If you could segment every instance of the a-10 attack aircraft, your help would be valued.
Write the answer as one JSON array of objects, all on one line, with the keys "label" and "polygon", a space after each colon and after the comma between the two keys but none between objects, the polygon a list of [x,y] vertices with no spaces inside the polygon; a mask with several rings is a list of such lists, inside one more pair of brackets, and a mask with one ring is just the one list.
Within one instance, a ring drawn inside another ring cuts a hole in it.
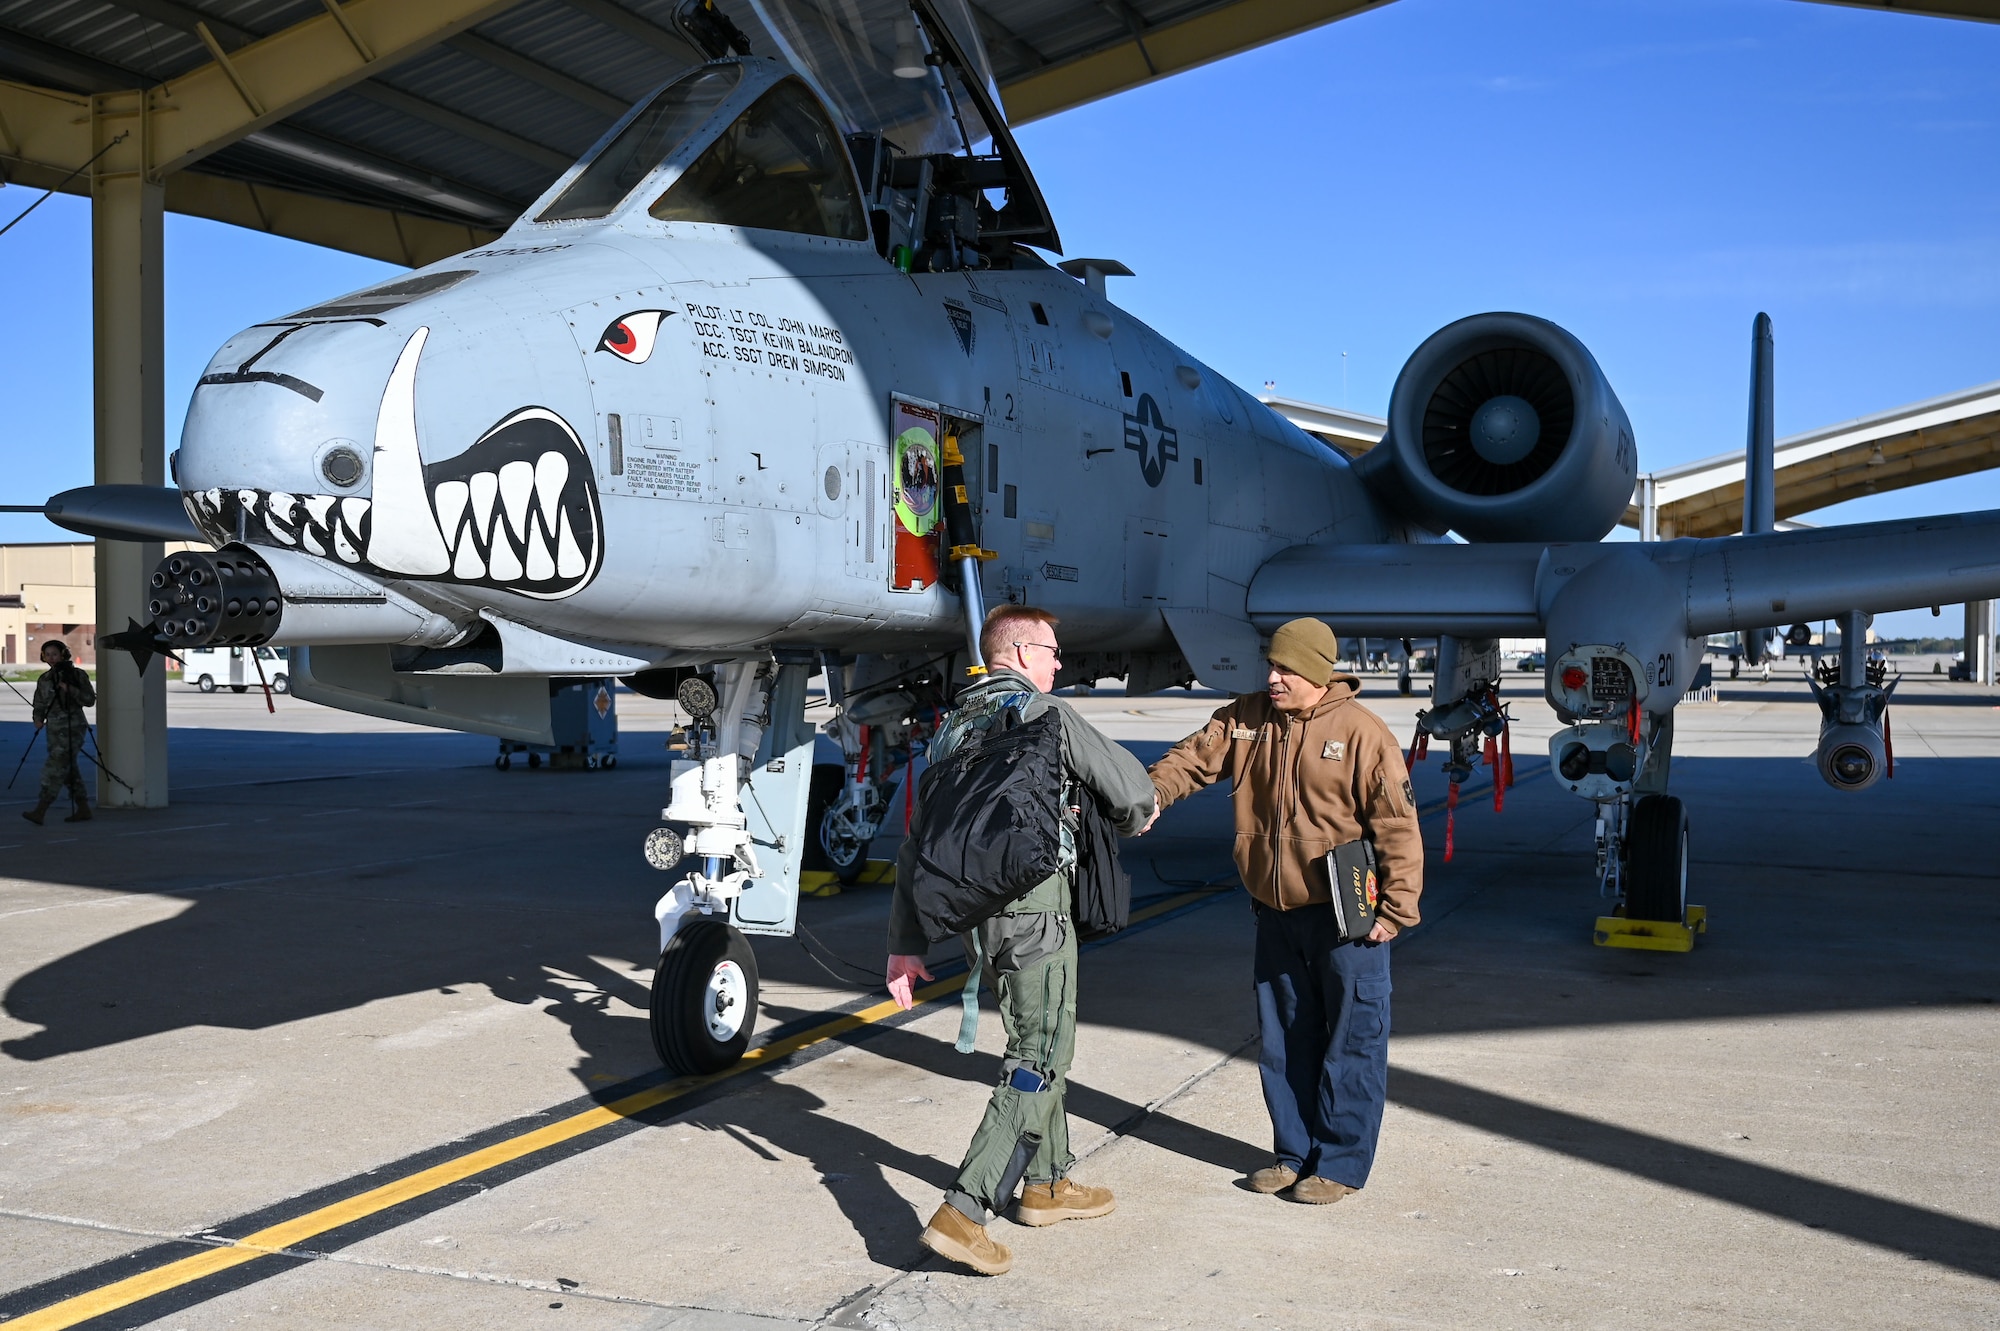
[{"label": "a-10 attack aircraft", "polygon": [[847,769],[815,831],[838,864],[858,865],[887,808],[896,772],[978,656],[974,631],[987,604],[1030,601],[1062,616],[1066,683],[1121,675],[1136,695],[1194,680],[1235,693],[1263,686],[1259,632],[1308,614],[1349,635],[1438,638],[1437,682],[1423,726],[1463,777],[1499,725],[1497,637],[1547,637],[1546,698],[1564,723],[1550,754],[1563,786],[1598,805],[1598,869],[1633,918],[1679,922],[1686,904],[1686,814],[1667,789],[1674,712],[1712,633],[1741,632],[1755,653],[1770,626],[1837,617],[1848,630],[1839,671],[1822,680],[1821,772],[1837,788],[1868,787],[1884,767],[1885,682],[1860,655],[1865,613],[2000,596],[2000,512],[1777,533],[1771,530],[1767,372],[1760,374],[1745,536],[1603,544],[1632,495],[1638,457],[1628,418],[1588,350],[1558,326],[1520,313],[1467,317],[1428,338],[1399,374],[1384,443],[1352,465],[1105,299],[1109,260],[1049,265],[1056,229],[1001,115],[979,35],[962,0],[761,0],[752,6],[687,0],[676,21],[712,58],[647,96],[496,242],[381,285],[245,329],[217,353],[194,394],[168,492],[91,487],[52,499],[49,514],[91,534],[155,538],[190,519],[218,552],[171,555],[153,576],[152,623],[123,640],[142,651],[224,644],[291,644],[297,695],[357,711],[531,740],[547,736],[551,678],[620,675],[651,696],[677,696],[698,722],[647,858],[681,875],[661,901],[652,1030],[664,1061],[686,1071],[718,1069],[745,1050],[756,1012],[756,968],[743,934],[793,931],[813,772],[806,681],[826,671]]}]

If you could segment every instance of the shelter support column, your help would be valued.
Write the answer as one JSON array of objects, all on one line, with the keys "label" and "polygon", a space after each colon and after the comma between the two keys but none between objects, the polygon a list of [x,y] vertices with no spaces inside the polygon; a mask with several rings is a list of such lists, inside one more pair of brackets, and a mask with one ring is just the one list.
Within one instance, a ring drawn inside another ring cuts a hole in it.
[{"label": "shelter support column", "polygon": [[[97,484],[164,485],[163,245],[164,185],[146,170],[148,134],[142,93],[125,93],[93,98],[94,149],[127,135],[100,158],[91,183],[95,474]],[[156,661],[142,677],[129,654],[113,651],[97,654],[99,802],[106,807],[163,807],[168,803],[166,670]],[[151,621],[145,607],[147,579],[163,555],[161,543],[96,541],[96,621],[98,637]]]},{"label": "shelter support column", "polygon": [[1964,607],[1964,655],[1968,670],[1968,679],[1977,684],[1990,686],[1995,683],[1994,639],[1995,625],[1995,601],[1967,602]]}]

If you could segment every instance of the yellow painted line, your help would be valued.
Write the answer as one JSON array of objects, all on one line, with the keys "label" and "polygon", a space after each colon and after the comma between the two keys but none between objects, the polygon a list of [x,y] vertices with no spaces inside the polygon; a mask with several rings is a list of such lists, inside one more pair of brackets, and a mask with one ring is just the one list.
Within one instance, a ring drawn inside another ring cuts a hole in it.
[{"label": "yellow painted line", "polygon": [[[219,1246],[56,1303],[6,1322],[6,1331],[59,1331],[262,1257],[287,1254],[292,1245],[366,1218],[439,1189],[576,1138],[710,1086],[756,1070],[819,1043],[897,1015],[895,1001],[887,1000],[746,1052],[741,1061],[717,1073],[682,1079],[647,1089],[456,1158]],[[1146,907],[1130,916],[1135,925],[1214,893],[1192,890]],[[934,982],[914,992],[918,1006],[963,989],[967,977],[961,975]]]}]

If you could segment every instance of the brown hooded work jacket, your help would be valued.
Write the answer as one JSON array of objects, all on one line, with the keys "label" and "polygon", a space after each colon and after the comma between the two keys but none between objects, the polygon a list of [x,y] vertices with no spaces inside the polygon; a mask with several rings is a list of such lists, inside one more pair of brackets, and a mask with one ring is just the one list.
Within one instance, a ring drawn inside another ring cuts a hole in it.
[{"label": "brown hooded work jacket", "polygon": [[1265,693],[1241,695],[1217,711],[1206,727],[1177,744],[1150,770],[1161,809],[1227,776],[1231,783],[1236,832],[1234,858],[1246,887],[1258,901],[1281,910],[1330,901],[1330,885],[1323,858],[1333,847],[1366,837],[1376,846],[1380,893],[1377,916],[1394,931],[1417,924],[1424,854],[1411,787],[1401,749],[1383,721],[1355,699],[1361,683],[1355,675],[1335,674],[1326,697],[1307,714],[1279,712]]}]

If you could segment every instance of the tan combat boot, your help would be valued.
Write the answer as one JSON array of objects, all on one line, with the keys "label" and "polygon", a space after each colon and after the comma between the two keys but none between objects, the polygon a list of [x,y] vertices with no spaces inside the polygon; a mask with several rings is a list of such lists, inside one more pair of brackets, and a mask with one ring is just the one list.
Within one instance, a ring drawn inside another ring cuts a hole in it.
[{"label": "tan combat boot", "polygon": [[23,810],[21,816],[36,825],[43,825],[46,814],[53,803],[52,799],[42,798],[32,810]]},{"label": "tan combat boot", "polygon": [[73,811],[63,820],[67,823],[73,823],[91,820],[93,815],[87,801],[80,797],[75,797]]},{"label": "tan combat boot", "polygon": [[1317,1176],[1311,1176],[1299,1180],[1290,1190],[1290,1199],[1302,1203],[1319,1205],[1335,1203],[1358,1190],[1350,1186]]},{"label": "tan combat boot", "polygon": [[1048,1183],[1028,1183],[1024,1189],[1015,1213],[1017,1222],[1030,1226],[1050,1225],[1067,1219],[1100,1217],[1115,1210],[1115,1198],[1109,1188],[1083,1185],[1066,1178]]},{"label": "tan combat boot", "polygon": [[1009,1249],[993,1240],[982,1225],[976,1224],[948,1202],[940,1207],[920,1237],[920,1241],[933,1252],[984,1275],[993,1276],[1004,1274],[1011,1269],[1011,1254]]},{"label": "tan combat boot", "polygon": [[1297,1171],[1281,1162],[1253,1171],[1245,1180],[1247,1187],[1254,1192],[1267,1195],[1279,1193],[1293,1185],[1298,1179]]}]

